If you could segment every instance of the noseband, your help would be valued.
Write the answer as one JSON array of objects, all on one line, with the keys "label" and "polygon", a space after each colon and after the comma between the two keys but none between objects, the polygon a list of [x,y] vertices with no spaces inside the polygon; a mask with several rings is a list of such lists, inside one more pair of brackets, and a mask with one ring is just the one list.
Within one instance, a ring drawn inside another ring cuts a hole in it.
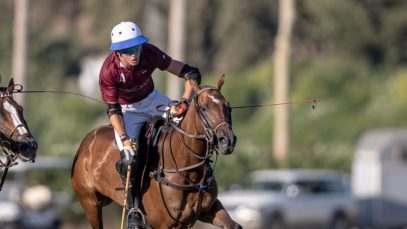
[{"label": "noseband", "polygon": [[[13,162],[17,160],[18,154],[13,151],[13,147],[17,144],[16,141],[12,140],[11,138],[15,132],[18,128],[24,127],[28,129],[26,125],[24,124],[19,124],[14,128],[8,136],[6,134],[2,133],[0,134],[6,138],[0,137],[0,152],[9,159]],[[20,136],[21,139],[27,137],[31,136],[28,132]],[[0,168],[5,166],[3,165],[5,164],[0,162]],[[3,130],[5,129],[0,128],[0,129],[3,132],[7,132]],[[12,163],[9,167],[10,167],[16,164]]]},{"label": "noseband", "polygon": [[[20,125],[15,126],[13,130],[9,133],[11,134],[3,134],[8,131],[6,131],[2,128],[0,128],[0,130],[4,133],[2,134],[8,138],[8,139],[12,139],[11,138],[17,129],[20,128],[24,127],[28,130],[27,125],[23,124],[18,124]],[[22,137],[19,138],[27,137],[31,135],[27,133],[26,133],[20,136]]]}]

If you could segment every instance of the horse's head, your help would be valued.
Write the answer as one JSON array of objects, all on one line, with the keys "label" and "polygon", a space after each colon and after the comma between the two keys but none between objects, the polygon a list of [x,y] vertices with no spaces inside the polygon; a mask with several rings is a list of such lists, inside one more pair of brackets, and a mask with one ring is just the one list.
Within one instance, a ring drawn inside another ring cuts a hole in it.
[{"label": "horse's head", "polygon": [[195,109],[203,126],[206,136],[213,139],[214,145],[218,152],[225,154],[229,154],[233,152],[236,142],[236,137],[233,132],[232,127],[231,108],[229,103],[223,96],[220,91],[224,81],[224,75],[219,80],[216,87],[205,86],[201,88],[193,81],[191,83],[195,93],[193,98]]},{"label": "horse's head", "polygon": [[9,82],[8,87],[1,87],[0,90],[0,151],[7,153],[8,156],[11,152],[12,156],[17,156],[23,161],[34,161],[36,156],[37,147],[37,143],[31,134],[25,120],[23,116],[23,109],[20,105],[16,103],[12,96],[13,91],[15,86],[12,78]]}]

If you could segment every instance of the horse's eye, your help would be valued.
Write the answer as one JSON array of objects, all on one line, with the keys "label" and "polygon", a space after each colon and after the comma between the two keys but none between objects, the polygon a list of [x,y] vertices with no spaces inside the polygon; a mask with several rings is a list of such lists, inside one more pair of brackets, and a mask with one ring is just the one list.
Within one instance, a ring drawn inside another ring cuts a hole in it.
[{"label": "horse's eye", "polygon": [[206,112],[207,111],[207,107],[204,105],[200,107],[200,109],[202,112]]}]

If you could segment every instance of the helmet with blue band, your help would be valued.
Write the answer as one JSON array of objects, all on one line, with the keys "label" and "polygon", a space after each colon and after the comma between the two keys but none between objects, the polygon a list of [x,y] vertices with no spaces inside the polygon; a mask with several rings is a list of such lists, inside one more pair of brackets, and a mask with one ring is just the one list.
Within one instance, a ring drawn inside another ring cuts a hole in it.
[{"label": "helmet with blue band", "polygon": [[126,49],[132,47],[143,44],[147,42],[148,42],[148,38],[142,35],[140,28],[134,23],[132,22],[122,22],[118,24],[112,29],[111,36],[111,45],[110,50],[115,51]]}]

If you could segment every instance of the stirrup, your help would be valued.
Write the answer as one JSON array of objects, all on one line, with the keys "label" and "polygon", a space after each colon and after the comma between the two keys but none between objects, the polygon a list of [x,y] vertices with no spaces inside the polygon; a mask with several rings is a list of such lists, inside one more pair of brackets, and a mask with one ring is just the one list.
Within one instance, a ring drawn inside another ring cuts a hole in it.
[{"label": "stirrup", "polygon": [[134,221],[135,225],[130,225],[132,226],[131,229],[145,229],[146,227],[146,223],[144,214],[143,214],[139,208],[131,208],[128,213],[127,216],[127,228],[129,229],[129,218],[131,214],[136,214],[140,216],[141,222],[135,222]]}]

